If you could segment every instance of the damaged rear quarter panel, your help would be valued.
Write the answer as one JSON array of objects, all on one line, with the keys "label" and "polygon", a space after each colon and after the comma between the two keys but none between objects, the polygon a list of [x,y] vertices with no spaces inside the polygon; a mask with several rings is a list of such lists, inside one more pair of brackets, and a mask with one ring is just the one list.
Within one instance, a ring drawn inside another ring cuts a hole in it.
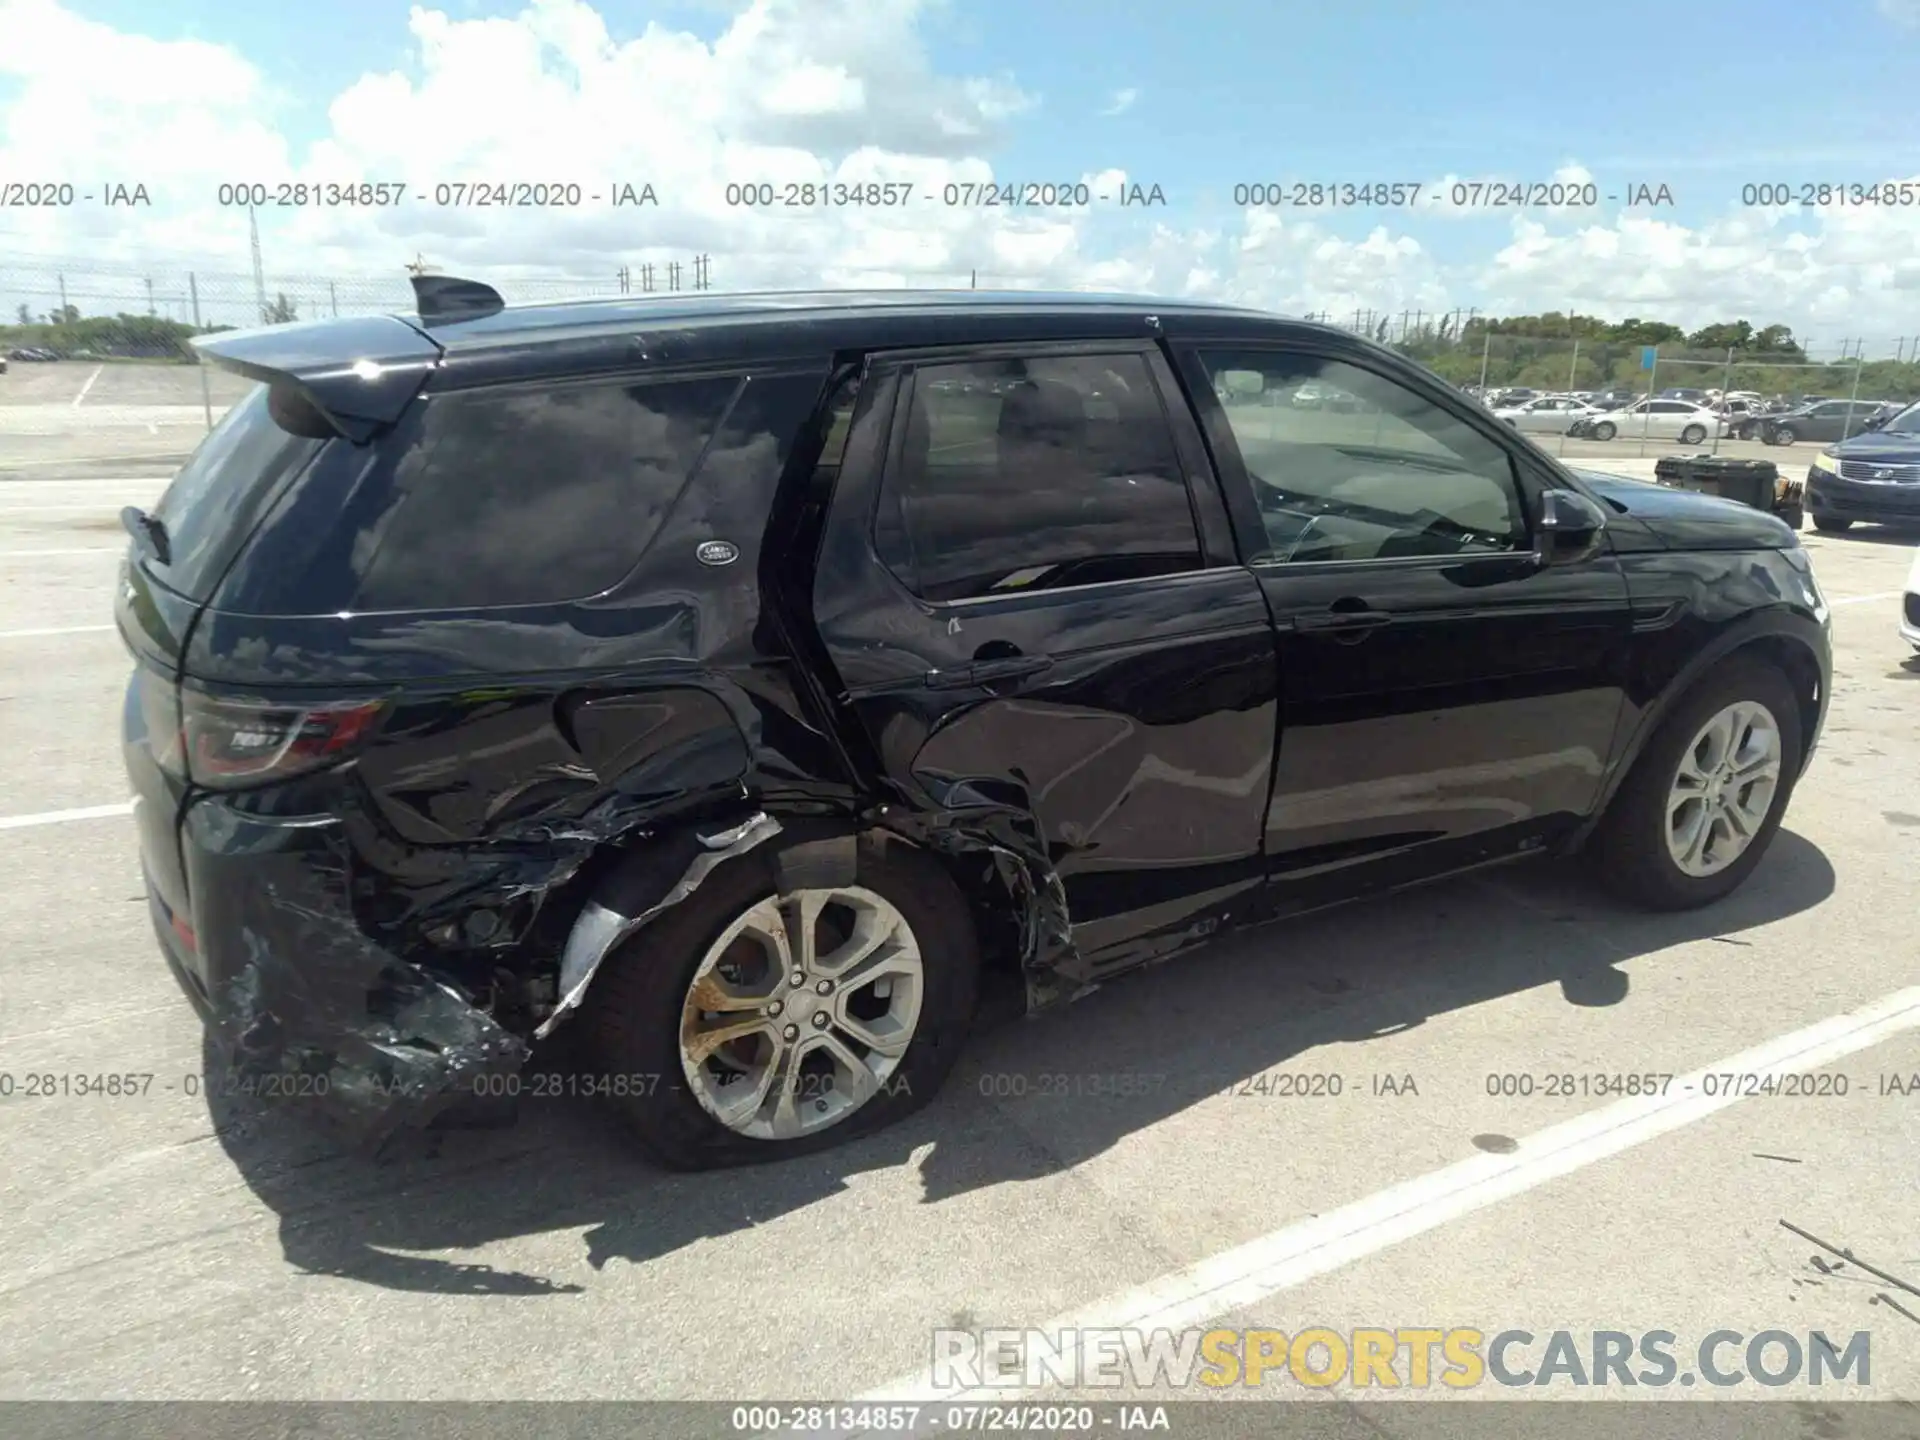
[{"label": "damaged rear quarter panel", "polygon": [[[826,361],[745,382],[705,454],[626,581],[582,602],[488,610],[260,616],[211,607],[188,640],[187,685],[253,699],[389,697],[392,708],[351,764],[262,792],[197,797],[182,824],[194,917],[229,1053],[251,1073],[316,1067],[330,1053],[341,1070],[328,1109],[357,1139],[378,1139],[446,1110],[467,1076],[519,1068],[539,1009],[540,976],[550,1004],[564,938],[598,871],[623,852],[691,826],[718,831],[766,807],[854,808],[842,753],[794,680],[792,659],[764,613],[762,549],[787,451],[819,399]],[[501,1023],[495,982],[535,980],[534,1010]],[[738,548],[738,561],[720,568],[699,562],[699,546],[716,538]],[[433,1061],[424,1063],[397,1032],[411,1026]]]}]

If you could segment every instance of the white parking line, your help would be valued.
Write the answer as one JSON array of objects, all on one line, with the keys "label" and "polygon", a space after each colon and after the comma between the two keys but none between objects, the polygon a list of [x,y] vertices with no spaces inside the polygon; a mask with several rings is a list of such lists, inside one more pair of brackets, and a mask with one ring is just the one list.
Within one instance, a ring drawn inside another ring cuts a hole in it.
[{"label": "white parking line", "polygon": [[1899,591],[1889,591],[1830,600],[1830,605],[1836,607],[1885,600],[1899,597],[1903,592]]},{"label": "white parking line", "polygon": [[80,390],[76,395],[72,403],[74,408],[78,408],[82,403],[102,372],[105,366],[96,366],[95,370],[90,374]]},{"label": "white parking line", "polygon": [[93,554],[122,554],[126,549],[121,546],[106,546],[65,549],[28,550],[0,550],[0,560]]},{"label": "white parking line", "polygon": [[[1726,1109],[1753,1090],[1722,1083],[1708,1096],[1708,1076],[1778,1075],[1821,1067],[1920,1025],[1920,986],[1796,1031],[1672,1080],[1664,1094],[1622,1100],[1523,1138],[1511,1154],[1481,1154],[1276,1231],[1137,1287],[1052,1319],[1039,1327],[1050,1334],[1120,1327],[1178,1330],[1230,1313]],[[934,1386],[931,1366],[860,1398],[863,1403],[989,1398],[1001,1392]],[[1084,1355],[1076,1372],[1084,1374],[1096,1355]]]},{"label": "white parking line", "polygon": [[0,830],[20,829],[62,823],[126,815],[132,813],[134,807],[131,801],[118,804],[0,817]]},{"label": "white parking line", "polygon": [[[6,469],[17,469],[39,466],[72,466],[93,464],[138,462],[149,461],[157,464],[163,462],[178,464],[181,456],[174,452],[148,452],[144,454],[117,454],[108,456],[51,458],[8,461]],[[112,483],[76,480],[55,483]]]},{"label": "white parking line", "polygon": [[85,625],[0,631],[0,640],[36,638],[88,633],[99,633],[113,631],[116,627],[112,625]]},{"label": "white parking line", "polygon": [[123,507],[111,498],[104,498],[90,502],[75,502],[51,505],[9,505],[0,499],[0,517],[43,514],[94,513],[116,510]]}]

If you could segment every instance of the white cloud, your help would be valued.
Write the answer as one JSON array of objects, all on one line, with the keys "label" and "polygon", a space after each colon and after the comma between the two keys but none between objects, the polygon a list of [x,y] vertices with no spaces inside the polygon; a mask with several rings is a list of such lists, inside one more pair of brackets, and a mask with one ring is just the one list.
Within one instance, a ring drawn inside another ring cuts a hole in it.
[{"label": "white cloud", "polygon": [[[0,300],[53,304],[46,277],[106,269],[227,272],[227,290],[202,282],[202,300],[243,306],[250,295],[246,211],[216,204],[219,185],[237,180],[397,181],[415,188],[397,209],[263,208],[260,223],[271,289],[296,276],[392,276],[418,251],[442,268],[526,282],[544,273],[610,281],[616,269],[710,254],[719,288],[877,285],[1060,285],[1224,298],[1294,313],[1581,310],[1652,314],[1690,324],[1739,314],[1850,335],[1893,334],[1898,325],[1877,296],[1920,289],[1912,241],[1920,207],[1836,208],[1815,215],[1734,208],[1689,229],[1659,210],[1604,203],[1524,211],[1476,205],[1455,183],[1526,178],[1445,175],[1425,183],[1419,206],[1366,211],[1363,232],[1350,211],[1250,210],[1185,221],[1183,212],[949,207],[944,189],[1009,179],[988,159],[1033,116],[1036,101],[1017,76],[955,73],[927,52],[922,19],[935,0],[759,0],[733,8],[712,42],[655,22],[617,34],[586,0],[533,0],[517,15],[480,19],[417,5],[405,19],[411,50],[401,68],[363,76],[330,99],[323,138],[296,148],[278,124],[285,103],[249,58],[214,42],[152,40],[82,18],[53,0],[0,0],[0,78],[18,82],[19,95],[0,111],[0,175],[147,184],[154,208],[10,210],[0,230]],[[659,208],[461,209],[431,203],[436,182],[575,182],[588,194],[622,182],[652,185]],[[898,206],[742,205],[740,185],[853,185],[912,187],[912,201]],[[1473,263],[1443,262],[1470,231],[1437,222],[1478,216],[1502,237]],[[1089,186],[1104,194],[1127,181],[1123,161],[1089,138]],[[7,271],[20,253],[48,255],[29,293]],[[1571,158],[1551,177],[1569,195],[1594,174]],[[1140,100],[1132,87],[1114,92],[1103,113],[1118,114]],[[370,301],[342,280],[342,307]]]},{"label": "white cloud", "polygon": [[1920,28],[1920,0],[1878,0],[1878,11],[1886,18],[1901,26],[1912,28]]}]

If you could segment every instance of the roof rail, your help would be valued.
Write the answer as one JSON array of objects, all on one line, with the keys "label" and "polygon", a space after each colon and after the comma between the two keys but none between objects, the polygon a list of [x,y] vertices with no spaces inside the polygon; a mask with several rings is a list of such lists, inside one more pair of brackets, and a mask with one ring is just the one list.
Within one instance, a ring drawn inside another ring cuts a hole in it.
[{"label": "roof rail", "polygon": [[426,326],[485,318],[501,312],[505,307],[505,301],[498,291],[481,282],[450,276],[416,274],[410,277],[420,320]]}]

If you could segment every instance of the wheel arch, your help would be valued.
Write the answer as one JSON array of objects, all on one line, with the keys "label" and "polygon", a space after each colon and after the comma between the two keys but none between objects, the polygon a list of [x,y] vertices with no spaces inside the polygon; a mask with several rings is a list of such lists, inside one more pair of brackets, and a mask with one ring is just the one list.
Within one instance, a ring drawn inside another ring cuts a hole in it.
[{"label": "wheel arch", "polygon": [[1723,631],[1691,658],[1636,719],[1625,744],[1618,750],[1593,813],[1572,839],[1572,849],[1588,840],[1653,738],[1676,708],[1710,673],[1734,658],[1761,658],[1786,676],[1798,701],[1801,749],[1795,780],[1807,769],[1824,718],[1829,680],[1827,668],[1822,662],[1816,623],[1790,610],[1757,612]]},{"label": "wheel arch", "polygon": [[1057,879],[1043,858],[997,838],[979,824],[940,823],[932,817],[848,816],[776,814],[743,808],[740,812],[643,841],[607,863],[584,895],[567,934],[559,965],[558,1004],[534,1033],[543,1039],[584,1004],[600,966],[626,939],[690,897],[712,870],[777,838],[784,843],[770,870],[777,890],[858,883],[862,850],[875,846],[918,856],[950,884],[957,907],[971,926],[983,976],[1019,988],[1021,1009],[1048,1002],[1063,982],[1055,947],[1047,943],[1067,929]]}]

